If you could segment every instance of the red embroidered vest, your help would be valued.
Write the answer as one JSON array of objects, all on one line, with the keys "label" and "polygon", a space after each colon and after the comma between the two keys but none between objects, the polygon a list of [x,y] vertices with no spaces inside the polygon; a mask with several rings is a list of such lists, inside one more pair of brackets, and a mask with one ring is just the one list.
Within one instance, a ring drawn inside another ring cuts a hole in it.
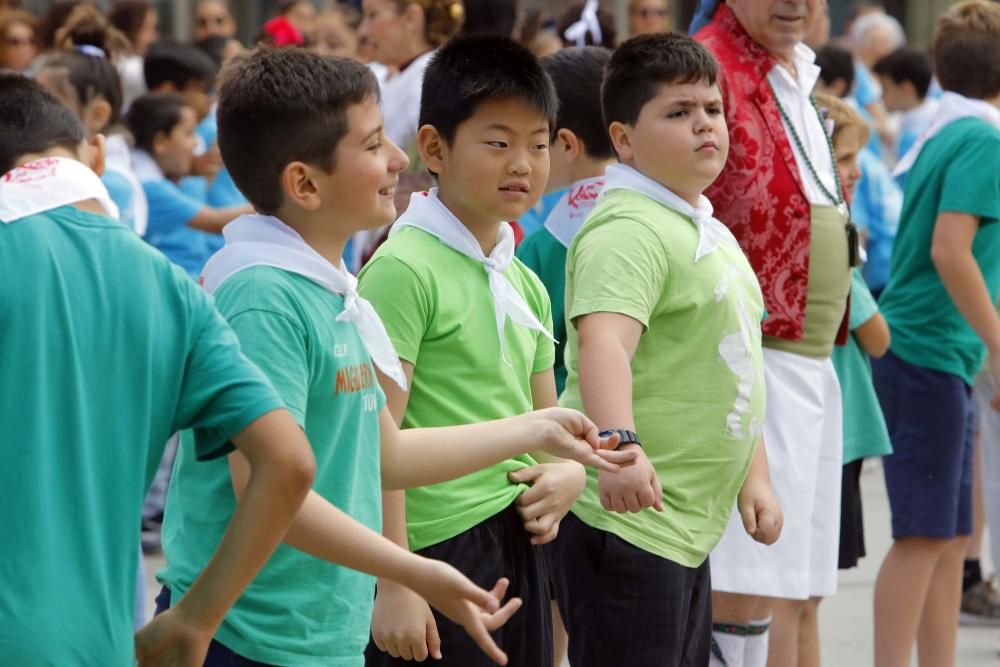
[{"label": "red embroidered vest", "polygon": [[[792,340],[799,340],[804,333],[811,229],[811,209],[794,155],[766,76],[776,63],[775,58],[747,34],[728,6],[722,3],[712,22],[693,36],[716,57],[720,65],[720,80],[730,138],[730,152],[722,175],[704,192],[715,208],[715,216],[729,227],[745,252],[756,273],[763,292],[768,316],[762,327],[765,335]],[[836,341],[842,345],[848,333],[846,314]]]}]

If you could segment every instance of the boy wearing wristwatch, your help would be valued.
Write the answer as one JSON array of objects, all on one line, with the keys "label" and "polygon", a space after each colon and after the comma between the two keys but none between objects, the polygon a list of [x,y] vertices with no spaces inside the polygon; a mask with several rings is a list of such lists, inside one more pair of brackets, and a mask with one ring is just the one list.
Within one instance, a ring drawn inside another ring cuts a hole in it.
[{"label": "boy wearing wristwatch", "polygon": [[585,490],[563,522],[552,548],[555,595],[569,634],[569,658],[574,667],[708,665],[712,638],[711,595],[708,555],[722,535],[737,499],[747,534],[770,545],[780,534],[782,515],[771,489],[761,435],[764,417],[764,389],[760,323],[764,315],[763,298],[753,270],[729,230],[712,216],[712,206],[701,192],[716,179],[726,161],[729,144],[716,63],[704,47],[684,36],[660,34],[631,38],[614,53],[605,71],[601,102],[619,164],[608,167],[600,200],[570,245],[567,258],[567,385],[560,404],[585,409],[599,427],[619,434],[623,448],[642,450],[637,463],[614,477],[589,473]]}]

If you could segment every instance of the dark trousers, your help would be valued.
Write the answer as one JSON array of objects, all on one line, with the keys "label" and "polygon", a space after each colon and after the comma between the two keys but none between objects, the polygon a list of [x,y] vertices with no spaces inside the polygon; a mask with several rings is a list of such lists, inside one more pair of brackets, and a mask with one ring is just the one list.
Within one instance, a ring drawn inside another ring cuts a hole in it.
[{"label": "dark trousers", "polygon": [[559,536],[549,547],[557,602],[569,636],[569,659],[573,667],[704,667],[708,664],[711,644],[711,585],[708,559],[698,568],[688,568],[640,549],[610,533],[591,527],[569,513],[561,523]]},{"label": "dark trousers", "polygon": [[[215,640],[212,640],[202,667],[274,667],[274,666],[244,658]],[[165,585],[155,600],[156,604],[155,614],[158,615],[170,608],[171,591]]]},{"label": "dark trousers", "polygon": [[[499,647],[507,653],[509,667],[551,667],[553,658],[550,586],[547,560],[541,548],[531,545],[521,519],[512,506],[453,538],[419,551],[420,555],[449,563],[481,587],[490,590],[499,578],[506,577],[511,581],[508,597],[520,597],[524,604],[505,625],[492,634]],[[434,614],[441,640],[442,661],[432,661],[436,667],[496,667],[461,626],[450,621],[434,610]],[[370,642],[366,654],[366,667],[412,667],[412,662],[392,657]]]}]

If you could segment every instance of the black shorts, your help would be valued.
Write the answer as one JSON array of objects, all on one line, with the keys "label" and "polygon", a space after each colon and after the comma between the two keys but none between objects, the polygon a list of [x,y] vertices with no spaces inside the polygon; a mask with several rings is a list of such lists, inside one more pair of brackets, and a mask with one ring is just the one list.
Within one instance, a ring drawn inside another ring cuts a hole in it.
[{"label": "black shorts", "polygon": [[557,602],[569,636],[569,658],[573,667],[703,667],[709,663],[711,640],[711,584],[708,558],[699,568],[688,568],[643,550],[608,532],[590,527],[571,513],[561,521],[560,533],[549,551]]},{"label": "black shorts", "polygon": [[848,569],[856,567],[860,558],[866,555],[865,548],[860,477],[862,469],[863,459],[859,459],[844,465],[842,473],[840,535],[838,569]]},{"label": "black shorts", "polygon": [[[418,551],[420,555],[449,563],[479,585],[489,591],[502,576],[511,580],[508,597],[520,597],[524,604],[504,626],[491,634],[499,647],[507,653],[510,667],[551,667],[553,659],[550,583],[547,559],[541,547],[530,545],[530,536],[524,529],[522,520],[513,505],[503,511],[453,538]],[[437,667],[496,667],[461,626],[450,621],[434,610],[434,614],[441,640],[442,661],[430,661]],[[370,642],[366,652],[365,667],[412,667],[413,662],[392,657]]]}]

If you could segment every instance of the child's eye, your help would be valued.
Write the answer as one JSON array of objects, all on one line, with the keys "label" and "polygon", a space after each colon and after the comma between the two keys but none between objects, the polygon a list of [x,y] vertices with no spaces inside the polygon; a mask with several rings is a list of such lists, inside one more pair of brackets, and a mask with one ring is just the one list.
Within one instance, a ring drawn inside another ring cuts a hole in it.
[{"label": "child's eye", "polygon": [[541,151],[548,150],[548,146],[549,147],[547,143],[543,143],[541,144],[537,144],[533,147],[535,151],[536,150],[540,150]]},{"label": "child's eye", "polygon": [[383,144],[380,142],[378,142],[368,147],[368,151],[376,152],[381,148]]},{"label": "child's eye", "polygon": [[707,109],[707,112],[711,115],[718,115],[722,113],[722,109],[719,107],[712,106]]},{"label": "child's eye", "polygon": [[667,117],[672,119],[675,118],[682,118],[686,116],[688,112],[685,110],[677,110],[669,113]]},{"label": "child's eye", "polygon": [[503,149],[507,147],[507,143],[502,141],[491,141],[486,144],[492,147]]}]

